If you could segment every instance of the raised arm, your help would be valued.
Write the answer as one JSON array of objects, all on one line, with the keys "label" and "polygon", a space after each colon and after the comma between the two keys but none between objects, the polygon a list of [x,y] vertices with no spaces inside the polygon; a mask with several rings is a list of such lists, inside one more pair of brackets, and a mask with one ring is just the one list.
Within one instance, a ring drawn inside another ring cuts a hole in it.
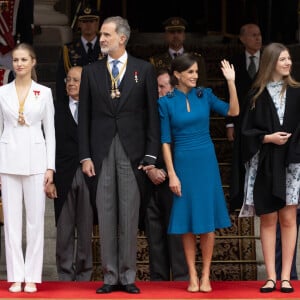
[{"label": "raised arm", "polygon": [[235,81],[235,73],[234,66],[225,59],[221,61],[221,69],[225,78],[227,82],[229,93],[229,105],[228,116],[237,116],[239,113],[239,104],[236,90]]}]

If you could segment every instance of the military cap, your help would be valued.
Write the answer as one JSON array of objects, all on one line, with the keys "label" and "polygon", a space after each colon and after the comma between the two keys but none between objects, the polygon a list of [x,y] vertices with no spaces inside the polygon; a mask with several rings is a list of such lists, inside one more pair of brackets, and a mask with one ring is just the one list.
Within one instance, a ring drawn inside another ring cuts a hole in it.
[{"label": "military cap", "polygon": [[166,31],[179,30],[185,30],[187,26],[187,23],[183,18],[179,17],[171,17],[163,22],[163,25]]},{"label": "military cap", "polygon": [[84,7],[86,8],[82,8],[78,13],[78,20],[80,21],[91,20],[95,20],[99,19],[99,13],[96,9],[89,7]]}]

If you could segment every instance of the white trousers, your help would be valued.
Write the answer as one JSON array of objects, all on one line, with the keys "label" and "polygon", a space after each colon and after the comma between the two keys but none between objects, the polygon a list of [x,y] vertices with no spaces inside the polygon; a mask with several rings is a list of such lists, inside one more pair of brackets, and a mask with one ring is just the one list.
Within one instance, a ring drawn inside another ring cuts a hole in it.
[{"label": "white trousers", "polygon": [[[44,240],[44,224],[45,202],[46,198],[43,185],[44,174],[39,174],[27,176],[3,174],[1,174],[2,196],[4,216],[5,251],[6,255],[7,277],[7,282],[31,282],[40,283],[42,279],[43,254]],[[22,227],[23,199],[24,199],[26,223],[26,245],[25,258],[22,249]]]}]

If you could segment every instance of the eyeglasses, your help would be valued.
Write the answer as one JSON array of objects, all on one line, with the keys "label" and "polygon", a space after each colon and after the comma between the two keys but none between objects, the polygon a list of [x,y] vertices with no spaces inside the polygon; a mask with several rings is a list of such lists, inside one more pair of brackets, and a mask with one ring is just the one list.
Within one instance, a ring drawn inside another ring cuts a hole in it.
[{"label": "eyeglasses", "polygon": [[80,83],[80,79],[71,77],[67,77],[64,79],[65,83],[71,83],[72,81],[76,84],[79,84]]}]

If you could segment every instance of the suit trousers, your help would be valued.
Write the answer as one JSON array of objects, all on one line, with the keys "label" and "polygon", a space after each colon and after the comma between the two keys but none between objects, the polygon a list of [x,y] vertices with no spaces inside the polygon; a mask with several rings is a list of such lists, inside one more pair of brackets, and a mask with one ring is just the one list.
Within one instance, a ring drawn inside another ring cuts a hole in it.
[{"label": "suit trousers", "polygon": [[149,246],[149,256],[150,280],[155,281],[167,281],[171,280],[180,281],[185,281],[189,279],[188,270],[182,242],[182,238],[181,235],[167,234],[168,225],[173,201],[173,194],[170,189],[167,181],[153,187],[154,190],[152,196],[149,201],[146,212],[145,223],[146,232]]},{"label": "suit trousers", "polygon": [[[4,221],[5,246],[7,273],[7,282],[31,282],[40,283],[42,279],[44,236],[45,195],[43,182],[44,180],[44,174],[29,175],[27,176],[19,175],[1,174],[2,196],[5,223]],[[26,225],[26,249],[24,258],[22,247],[22,225],[23,203],[24,198]]]},{"label": "suit trousers", "polygon": [[100,238],[101,250],[101,257],[104,279],[104,283],[112,285],[119,284],[125,285],[134,283],[136,276],[136,261],[138,222],[140,199],[140,195],[139,188],[130,161],[125,152],[117,134],[113,140],[108,155],[103,161],[97,188],[96,202],[98,217]]},{"label": "suit trousers", "polygon": [[56,247],[56,260],[58,276],[59,280],[64,281],[87,281],[91,280],[93,267],[92,254],[92,242],[93,220],[93,211],[89,195],[89,191],[80,165],[76,172],[66,199],[63,205],[57,224]]}]

